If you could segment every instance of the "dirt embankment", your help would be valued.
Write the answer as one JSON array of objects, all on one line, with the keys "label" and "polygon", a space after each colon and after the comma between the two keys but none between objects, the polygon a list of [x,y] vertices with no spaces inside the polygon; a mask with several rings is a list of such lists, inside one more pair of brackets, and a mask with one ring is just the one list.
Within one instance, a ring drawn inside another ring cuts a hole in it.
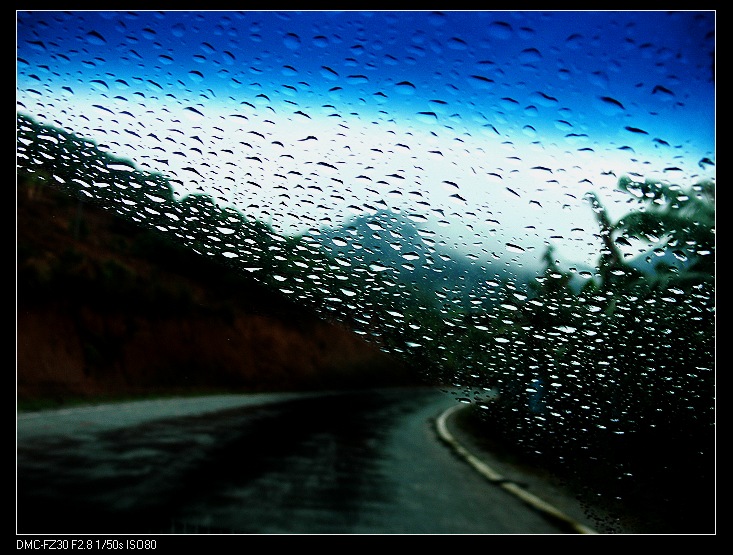
[{"label": "dirt embankment", "polygon": [[415,372],[341,325],[323,319],[231,269],[162,241],[156,235],[112,214],[52,189],[23,182],[18,184],[17,205],[17,391],[19,403],[48,400],[60,403],[79,397],[215,391],[261,391],[369,387],[423,383]]}]

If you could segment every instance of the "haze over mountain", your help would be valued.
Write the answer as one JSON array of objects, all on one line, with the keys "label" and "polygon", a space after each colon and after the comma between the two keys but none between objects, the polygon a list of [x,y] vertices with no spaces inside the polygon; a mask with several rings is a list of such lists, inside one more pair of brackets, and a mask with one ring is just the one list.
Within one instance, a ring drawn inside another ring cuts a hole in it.
[{"label": "haze over mountain", "polygon": [[303,236],[304,240],[319,246],[331,255],[355,265],[364,266],[387,277],[423,290],[432,292],[443,289],[459,292],[464,298],[481,283],[510,281],[521,288],[538,275],[536,271],[507,263],[492,261],[487,254],[483,259],[475,254],[467,254],[450,246],[435,231],[418,225],[408,216],[386,209],[381,209],[372,214],[357,216],[341,227],[312,230]]}]

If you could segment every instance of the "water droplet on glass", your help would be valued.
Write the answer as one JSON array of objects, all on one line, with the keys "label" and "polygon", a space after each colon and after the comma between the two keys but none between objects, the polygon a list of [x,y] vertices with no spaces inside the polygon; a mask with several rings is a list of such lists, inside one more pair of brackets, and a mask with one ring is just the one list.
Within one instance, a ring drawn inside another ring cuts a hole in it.
[{"label": "water droplet on glass", "polygon": [[283,41],[286,47],[291,50],[296,50],[300,48],[301,44],[301,39],[297,34],[293,33],[287,33],[283,39]]}]

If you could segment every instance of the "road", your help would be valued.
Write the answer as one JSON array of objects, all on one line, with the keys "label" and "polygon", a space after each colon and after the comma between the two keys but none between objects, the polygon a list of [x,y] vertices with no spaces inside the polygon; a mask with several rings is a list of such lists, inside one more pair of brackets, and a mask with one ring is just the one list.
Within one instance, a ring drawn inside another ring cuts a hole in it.
[{"label": "road", "polygon": [[489,481],[457,455],[436,433],[435,418],[457,403],[453,396],[433,389],[396,389],[314,394],[262,394],[162,400],[20,414],[17,421],[17,532],[21,534],[556,534],[568,532],[516,496]]}]

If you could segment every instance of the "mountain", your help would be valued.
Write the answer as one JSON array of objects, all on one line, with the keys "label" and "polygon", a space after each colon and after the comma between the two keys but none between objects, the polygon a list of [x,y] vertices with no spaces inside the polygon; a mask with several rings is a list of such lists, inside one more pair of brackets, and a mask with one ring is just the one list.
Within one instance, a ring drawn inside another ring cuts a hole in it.
[{"label": "mountain", "polygon": [[468,304],[471,293],[483,283],[509,281],[520,288],[536,276],[533,272],[492,263],[448,246],[434,230],[416,226],[409,217],[394,211],[383,209],[371,214],[358,216],[343,226],[336,228],[327,228],[305,234],[303,239],[310,243],[316,244],[333,256],[348,261],[350,265],[366,267],[385,276],[431,294],[437,291],[451,291]]}]

